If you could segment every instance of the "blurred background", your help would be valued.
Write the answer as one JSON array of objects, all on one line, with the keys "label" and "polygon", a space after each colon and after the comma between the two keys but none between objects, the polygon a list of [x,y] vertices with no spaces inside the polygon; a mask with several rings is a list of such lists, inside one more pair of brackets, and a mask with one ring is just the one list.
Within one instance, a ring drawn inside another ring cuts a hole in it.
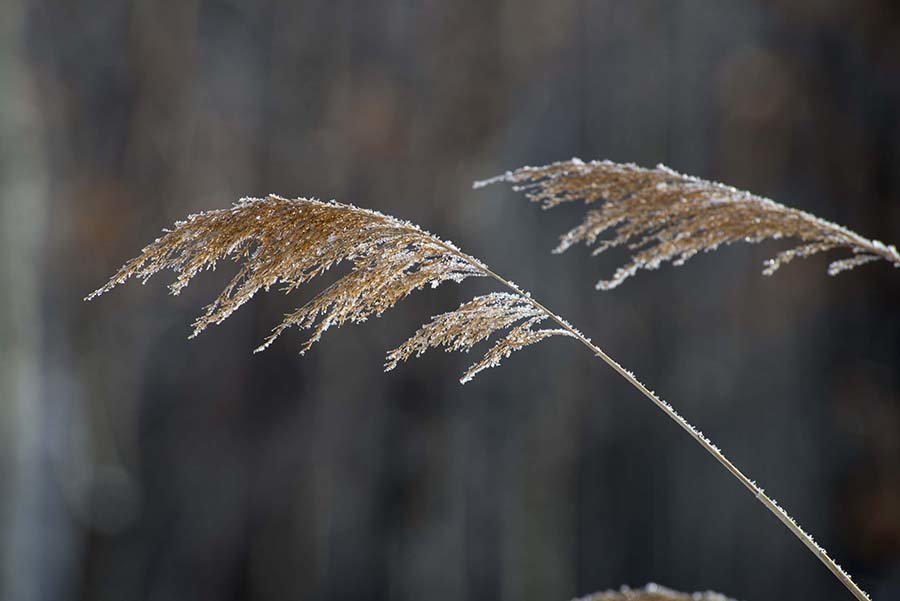
[{"label": "blurred background", "polygon": [[563,600],[597,590],[655,581],[681,590],[714,589],[747,601],[851,598],[841,585],[717,464],[612,371],[571,342],[554,340],[525,351],[462,388],[456,380],[472,358],[435,352],[383,375],[382,357],[428,318],[487,288],[476,282],[419,293],[377,321],[330,333],[306,358],[296,356],[301,333],[286,335],[264,354],[250,353],[282,316],[317,291],[261,295],[223,324],[188,342],[189,323],[233,273],[227,265],[200,278],[179,298],[166,296],[166,276],[125,286],[91,304],[80,300],[161,231],[190,212],[229,206],[240,197],[272,193],[347,201],[410,219],[462,246],[573,322],[705,431],[809,529],[878,601],[900,597],[900,273],[881,262],[829,279],[826,256],[792,264],[770,279],[760,276],[761,262],[786,245],[736,246],[629,280],[611,293],[594,292],[593,282],[612,273],[624,254],[593,259],[582,248],[550,256],[557,235],[580,220],[581,206],[543,213],[507,188],[472,191],[471,182],[512,168],[581,156],[672,167],[773,197],[888,242],[900,242],[900,7],[891,0],[533,0],[507,1],[185,0],[180,2],[3,0],[0,12],[0,597],[10,600]]}]

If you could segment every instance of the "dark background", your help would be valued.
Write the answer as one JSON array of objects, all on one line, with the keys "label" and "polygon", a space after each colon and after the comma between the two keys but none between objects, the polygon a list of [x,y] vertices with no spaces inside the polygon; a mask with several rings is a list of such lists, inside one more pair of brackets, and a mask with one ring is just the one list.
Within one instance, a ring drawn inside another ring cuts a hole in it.
[{"label": "dark background", "polygon": [[683,590],[712,588],[747,601],[851,598],[838,582],[718,465],[622,379],[571,341],[553,340],[521,353],[462,388],[456,379],[473,357],[436,352],[382,375],[382,356],[428,318],[485,289],[478,281],[416,294],[378,321],[329,333],[304,359],[296,356],[301,334],[293,331],[262,355],[250,352],[285,313],[316,292],[261,295],[223,324],[188,343],[189,323],[230,276],[229,265],[201,277],[179,298],[166,297],[166,276],[124,287],[90,304],[80,300],[164,228],[189,213],[268,193],[335,198],[405,217],[457,243],[573,322],[699,426],[797,517],[879,601],[900,598],[900,273],[881,262],[829,279],[824,256],[790,265],[771,279],[760,276],[761,262],[786,244],[739,245],[630,280],[611,293],[594,292],[593,283],[612,272],[624,254],[591,259],[583,248],[550,256],[557,234],[579,221],[580,206],[543,213],[506,188],[471,191],[471,182],[525,164],[579,157],[658,164],[762,193],[889,242],[900,241],[900,10],[893,0],[713,0],[207,1],[153,2],[2,0],[0,14],[0,551],[3,600],[560,600],[602,589],[655,581]]}]

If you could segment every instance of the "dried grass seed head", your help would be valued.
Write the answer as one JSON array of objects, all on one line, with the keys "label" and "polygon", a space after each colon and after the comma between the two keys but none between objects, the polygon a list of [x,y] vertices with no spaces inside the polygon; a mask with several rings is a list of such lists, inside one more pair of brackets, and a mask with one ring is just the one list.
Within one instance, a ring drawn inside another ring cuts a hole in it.
[{"label": "dried grass seed head", "polygon": [[[346,260],[352,269],[304,305],[287,315],[256,351],[264,350],[291,326],[310,330],[310,337],[301,345],[301,355],[311,348],[329,327],[361,322],[386,310],[416,290],[446,282],[493,275],[481,261],[408,222],[373,211],[339,203],[300,198],[292,200],[273,195],[266,198],[245,198],[229,209],[214,210],[190,216],[143,249],[140,255],[126,263],[107,283],[86,298],[91,300],[133,277],[145,281],[158,272],[171,268],[177,275],[169,290],[176,295],[201,271],[214,268],[219,260],[232,259],[240,265],[237,273],[193,325],[193,337],[212,324],[220,324],[257,292],[280,284],[288,293]],[[536,330],[532,327],[550,315],[517,289],[512,293],[499,293],[478,297],[434,319],[388,355],[386,370],[429,348],[443,346],[451,350],[467,350],[502,330],[509,329],[483,359],[467,371],[462,380],[469,381],[477,372],[494,365],[514,351],[554,335],[570,335],[564,330]]]},{"label": "dried grass seed head", "polygon": [[[540,167],[526,167],[474,184],[479,187],[498,182],[510,182],[530,199],[548,209],[565,202],[582,201],[587,205],[600,205],[588,210],[581,224],[564,234],[554,252],[559,253],[578,243],[595,246],[594,255],[611,248],[626,245],[633,253],[630,262],[618,268],[612,277],[597,284],[600,289],[612,289],[641,269],[655,269],[667,261],[679,266],[697,254],[739,241],[755,243],[768,239],[793,238],[799,243],[766,262],[764,273],[770,275],[790,261],[835,249],[849,250],[853,256],[831,262],[827,272],[832,275],[881,259],[900,267],[900,255],[895,247],[865,238],[848,229],[810,214],[726,185],[681,174],[662,165],[649,169],[630,164],[573,159]],[[600,236],[608,232],[613,235],[600,241]]]}]

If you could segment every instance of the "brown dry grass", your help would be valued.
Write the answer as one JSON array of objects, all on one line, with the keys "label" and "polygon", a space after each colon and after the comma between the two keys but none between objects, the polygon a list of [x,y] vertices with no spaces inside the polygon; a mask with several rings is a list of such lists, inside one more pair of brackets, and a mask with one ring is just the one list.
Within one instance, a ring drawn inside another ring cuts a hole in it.
[{"label": "brown dry grass", "polygon": [[[231,208],[193,215],[144,248],[140,255],[126,263],[105,285],[86,297],[91,300],[133,277],[145,280],[168,268],[177,274],[169,290],[176,295],[201,271],[214,268],[219,260],[231,259],[240,264],[238,272],[194,324],[194,336],[212,324],[221,323],[259,291],[280,285],[288,293],[318,277],[341,262],[349,262],[352,269],[297,310],[290,312],[257,350],[263,350],[291,326],[312,331],[301,347],[301,354],[311,348],[329,327],[362,322],[387,310],[414,291],[428,286],[435,287],[447,281],[461,282],[470,277],[490,277],[508,290],[476,297],[452,311],[436,316],[387,356],[386,369],[435,347],[464,352],[498,334],[498,340],[460,379],[464,383],[484,369],[498,365],[505,356],[555,335],[573,338],[606,363],[683,429],[771,512],[861,601],[868,599],[847,574],[778,504],[724,456],[718,447],[628,371],[567,322],[477,259],[407,221],[350,205],[299,198],[291,200],[273,195],[263,199],[243,199]],[[654,599],[671,599],[646,590],[643,597],[632,597],[633,601]],[[559,327],[539,328],[542,321],[552,321]]]}]

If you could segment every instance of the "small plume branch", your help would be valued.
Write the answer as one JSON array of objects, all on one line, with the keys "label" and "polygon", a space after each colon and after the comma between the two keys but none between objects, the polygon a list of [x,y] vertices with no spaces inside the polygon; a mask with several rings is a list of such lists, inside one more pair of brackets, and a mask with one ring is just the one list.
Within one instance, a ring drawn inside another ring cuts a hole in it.
[{"label": "small plume branch", "polygon": [[530,302],[527,296],[517,293],[499,292],[476,297],[460,305],[456,310],[435,316],[402,345],[388,353],[385,369],[392,370],[401,362],[413,356],[420,356],[430,348],[444,347],[448,351],[469,351],[477,344],[487,339],[497,331],[506,329],[523,320],[521,324],[513,328],[490,349],[481,360],[472,365],[459,381],[466,383],[482,370],[499,365],[503,358],[509,357],[511,353],[554,335],[573,336],[569,331],[561,329],[544,329],[534,330],[533,326],[547,319],[548,315]]},{"label": "small plume branch", "polygon": [[[618,268],[612,277],[597,284],[598,289],[613,289],[641,269],[655,269],[667,261],[679,266],[700,252],[707,252],[738,241],[757,243],[767,239],[793,238],[799,244],[767,261],[763,273],[769,275],[796,258],[803,258],[835,249],[843,249],[852,253],[851,257],[833,261],[827,271],[834,275],[872,261],[884,260],[900,268],[900,255],[895,247],[865,238],[848,229],[810,214],[726,185],[678,173],[662,165],[650,170],[631,164],[573,159],[540,167],[526,167],[474,184],[479,187],[498,182],[510,182],[530,199],[548,209],[566,202],[578,201],[597,206],[588,210],[581,224],[564,234],[554,252],[561,253],[579,242],[595,248],[593,255],[623,245],[634,251],[630,262]],[[599,238],[607,232],[612,232],[608,239]]]},{"label": "small plume branch", "polygon": [[705,592],[697,592],[690,594],[680,593],[652,583],[640,589],[632,589],[626,586],[617,591],[609,591],[597,593],[580,598],[573,601],[734,601],[721,594],[709,591]]},{"label": "small plume branch", "polygon": [[507,335],[502,338],[484,355],[482,359],[471,366],[460,381],[464,383],[471,380],[479,371],[498,366],[504,358],[508,358],[512,353],[553,336],[567,336],[575,338],[575,334],[567,330],[558,328],[533,330],[532,326],[544,320],[547,316],[538,316],[530,319],[512,329]]}]

